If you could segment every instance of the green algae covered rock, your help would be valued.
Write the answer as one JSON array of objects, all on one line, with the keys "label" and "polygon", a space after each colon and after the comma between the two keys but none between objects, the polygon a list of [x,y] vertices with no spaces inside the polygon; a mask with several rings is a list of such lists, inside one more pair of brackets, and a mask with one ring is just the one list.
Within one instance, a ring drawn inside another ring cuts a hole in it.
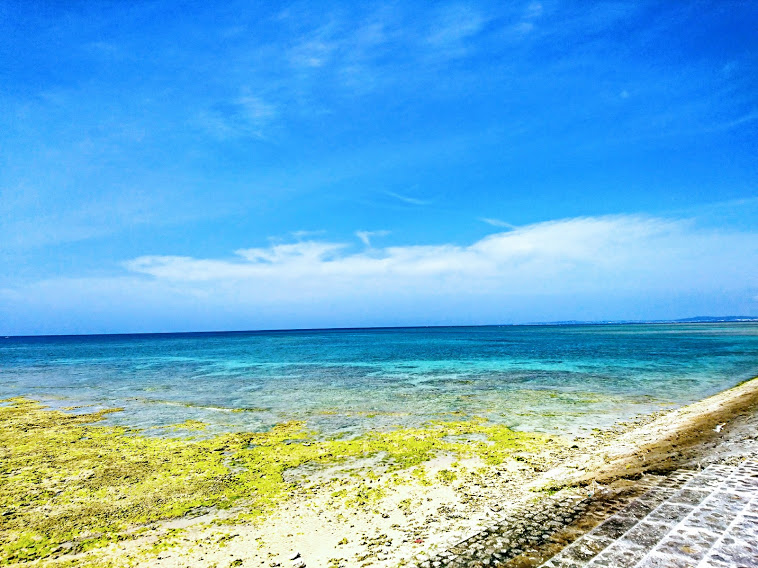
[{"label": "green algae covered rock", "polygon": [[[264,433],[228,433],[205,439],[144,436],[139,430],[101,424],[109,410],[85,414],[73,414],[45,409],[40,403],[19,397],[5,401],[0,410],[0,564],[25,562],[85,551],[139,535],[140,527],[202,511],[232,509],[242,520],[262,516],[296,488],[283,477],[285,470],[309,463],[337,463],[354,458],[382,455],[389,471],[419,466],[439,452],[481,457],[488,463],[498,463],[511,456],[536,451],[554,442],[542,435],[513,432],[506,427],[481,420],[430,423],[428,427],[372,432],[354,439],[319,439],[299,422],[282,423]],[[471,434],[481,437],[480,441],[456,439]],[[193,429],[202,429],[202,424],[193,424]]]}]

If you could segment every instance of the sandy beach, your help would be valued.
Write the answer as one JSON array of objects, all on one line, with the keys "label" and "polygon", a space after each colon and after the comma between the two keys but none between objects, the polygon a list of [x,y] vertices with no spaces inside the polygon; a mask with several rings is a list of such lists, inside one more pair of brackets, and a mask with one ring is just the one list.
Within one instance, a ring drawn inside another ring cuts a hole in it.
[{"label": "sandy beach", "polygon": [[[481,529],[510,511],[567,488],[587,485],[592,493],[626,480],[665,473],[681,466],[700,468],[710,463],[733,462],[758,452],[758,378],[686,407],[645,416],[584,438],[565,439],[554,436],[516,434],[487,423],[435,425],[429,430],[402,431],[359,444],[335,446],[309,438],[293,426],[277,438],[246,439],[244,448],[225,439],[223,452],[205,442],[178,440],[154,446],[156,464],[167,464],[191,443],[204,450],[196,455],[229,454],[268,444],[279,467],[262,473],[251,491],[263,491],[265,478],[281,473],[281,494],[271,491],[272,499],[252,506],[242,498],[222,508],[219,493],[208,493],[207,503],[164,513],[158,518],[134,511],[162,502],[154,494],[160,487],[138,493],[128,507],[110,509],[97,517],[95,499],[129,502],[128,494],[103,482],[93,490],[86,481],[100,476],[95,462],[63,479],[48,477],[52,452],[66,453],[63,439],[40,454],[38,446],[54,428],[44,421],[54,413],[28,401],[13,401],[2,406],[5,436],[1,462],[6,480],[23,480],[34,499],[2,492],[4,511],[0,526],[3,560],[8,565],[77,566],[149,566],[172,567],[281,566],[285,568],[410,565]],[[110,452],[120,452],[126,462],[132,458],[121,442],[137,443],[140,434],[97,426],[98,416],[82,415],[64,431],[54,430],[82,455],[93,450],[106,465]],[[41,517],[72,525],[52,542],[24,533],[25,526],[43,526]],[[233,477],[251,455],[219,463],[218,482]],[[37,433],[22,443],[8,438],[14,427],[18,433]],[[186,473],[174,463],[164,479],[179,478]],[[411,453],[401,448],[403,436],[418,444]],[[121,515],[120,522],[98,528],[108,516]],[[189,499],[178,486],[176,500]],[[325,455],[342,447],[347,455]],[[296,451],[315,452],[293,460]],[[26,546],[18,546],[22,533]],[[200,483],[195,491],[208,489]]]}]

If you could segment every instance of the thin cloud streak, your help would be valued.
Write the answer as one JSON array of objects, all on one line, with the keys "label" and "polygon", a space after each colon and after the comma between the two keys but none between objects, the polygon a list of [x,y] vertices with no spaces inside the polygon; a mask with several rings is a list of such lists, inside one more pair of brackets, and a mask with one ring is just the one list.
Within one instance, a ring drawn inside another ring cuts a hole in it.
[{"label": "thin cloud streak", "polygon": [[393,197],[401,201],[409,204],[422,206],[431,204],[433,202],[429,200],[420,199],[410,196],[405,195],[390,191],[385,191],[384,193],[389,196]]},{"label": "thin cloud streak", "polygon": [[277,110],[275,106],[257,97],[249,95],[243,95],[232,100],[216,102],[212,107],[199,113],[198,122],[208,133],[217,138],[222,140],[231,138],[248,136],[261,139],[265,138],[265,128],[276,118]]},{"label": "thin cloud streak", "polygon": [[516,225],[494,218],[479,218],[479,220],[492,226],[511,229],[515,229]]}]

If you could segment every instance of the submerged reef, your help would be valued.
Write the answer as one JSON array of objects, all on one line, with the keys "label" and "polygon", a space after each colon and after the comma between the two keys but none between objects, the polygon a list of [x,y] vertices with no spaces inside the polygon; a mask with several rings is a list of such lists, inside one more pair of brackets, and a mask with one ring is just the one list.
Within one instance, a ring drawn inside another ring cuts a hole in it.
[{"label": "submerged reef", "polygon": [[[371,432],[352,439],[324,438],[306,429],[302,422],[284,422],[265,432],[229,433],[203,438],[146,435],[142,430],[101,424],[106,415],[119,409],[80,414],[47,409],[43,404],[23,397],[2,401],[0,412],[0,564],[4,565],[60,557],[99,548],[110,543],[132,539],[156,523],[204,513],[225,511],[224,522],[243,522],[259,518],[298,490],[297,484],[282,474],[303,465],[340,464],[357,458],[380,457],[385,471],[391,472],[416,467],[443,452],[459,458],[477,457],[489,464],[498,464],[509,458],[528,459],[530,455],[564,445],[562,441],[547,435],[517,432],[479,418],[454,421],[435,421],[422,428],[401,428],[380,432]],[[445,472],[431,481],[424,478],[423,467],[417,470],[421,482],[448,483],[454,474]],[[202,430],[202,423],[178,424],[178,430]],[[359,492],[344,498],[358,500],[367,497]]]}]

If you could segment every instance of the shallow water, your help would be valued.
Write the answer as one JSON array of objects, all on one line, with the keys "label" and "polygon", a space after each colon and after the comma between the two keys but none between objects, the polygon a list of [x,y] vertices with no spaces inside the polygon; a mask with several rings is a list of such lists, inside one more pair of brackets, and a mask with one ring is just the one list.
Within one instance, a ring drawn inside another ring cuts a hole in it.
[{"label": "shallow water", "polygon": [[715,324],[461,327],[184,334],[11,338],[0,339],[0,398],[23,395],[59,406],[125,407],[125,412],[109,415],[109,422],[148,428],[194,419],[210,423],[210,432],[234,429],[260,430],[287,419],[305,420],[309,428],[328,434],[355,434],[369,429],[421,424],[431,419],[456,419],[478,415],[523,430],[577,434],[594,427],[604,427],[637,414],[694,401],[758,375],[758,323],[723,323]]}]

